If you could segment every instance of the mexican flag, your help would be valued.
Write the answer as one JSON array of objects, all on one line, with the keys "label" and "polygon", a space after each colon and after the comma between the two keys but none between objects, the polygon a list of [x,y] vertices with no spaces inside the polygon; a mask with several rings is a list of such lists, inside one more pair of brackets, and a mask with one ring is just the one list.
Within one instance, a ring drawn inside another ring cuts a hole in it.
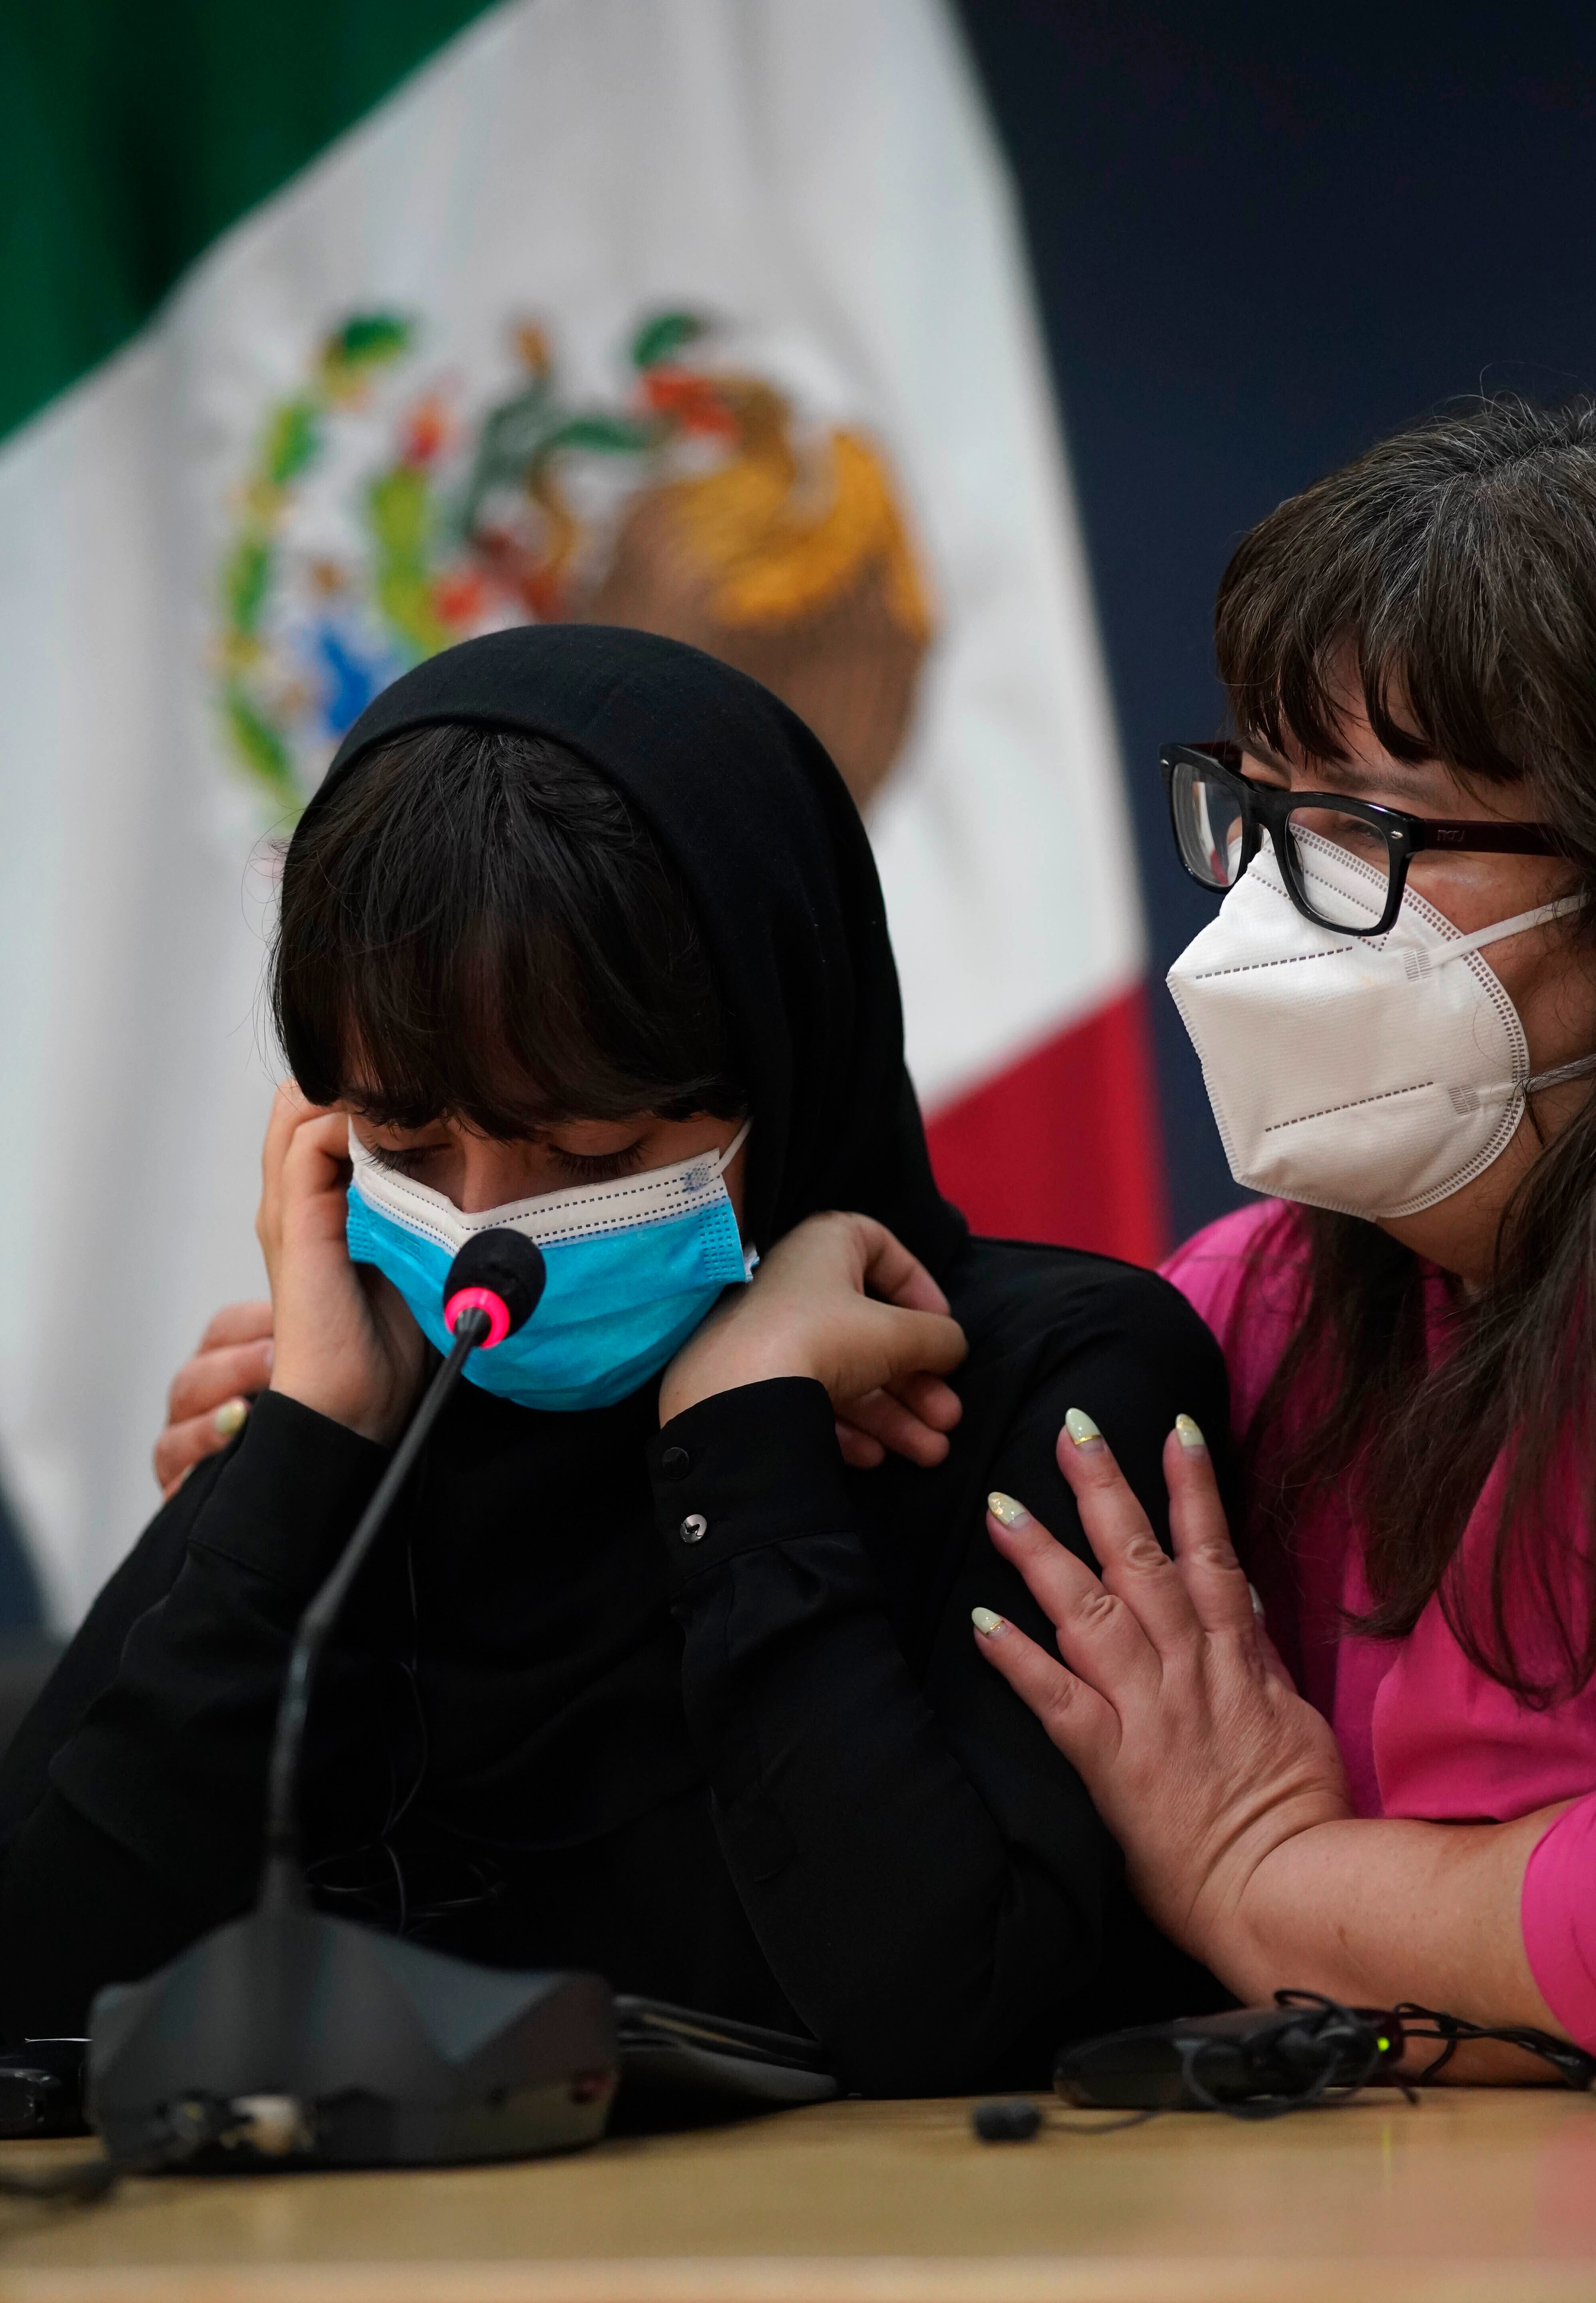
[{"label": "mexican flag", "polygon": [[1068,479],[1003,164],[943,0],[146,0],[9,11],[0,78],[0,146],[14,175],[0,239],[0,748],[6,795],[0,889],[0,1458],[62,1622],[76,1616],[154,1506],[148,1456],[169,1378],[214,1307],[264,1286],[251,1223],[274,1059],[258,995],[281,843],[346,726],[385,680],[454,640],[528,618],[626,620],[688,638],[747,668],[791,701],[829,743],[871,826],[903,977],[910,1057],[943,1184],[979,1227],[1150,1258],[1161,1244],[1153,1111],[1140,1005],[1143,950],[1115,734]]}]

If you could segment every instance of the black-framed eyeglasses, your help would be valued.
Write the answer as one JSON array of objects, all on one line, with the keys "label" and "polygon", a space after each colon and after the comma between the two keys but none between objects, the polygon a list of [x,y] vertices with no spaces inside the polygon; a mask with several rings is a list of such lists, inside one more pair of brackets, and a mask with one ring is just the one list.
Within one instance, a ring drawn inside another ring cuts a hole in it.
[{"label": "black-framed eyeglasses", "polygon": [[[1288,893],[1299,912],[1315,923],[1354,936],[1380,936],[1396,922],[1412,856],[1425,849],[1552,856],[1565,852],[1550,826],[1541,823],[1425,818],[1336,794],[1292,791],[1242,773],[1242,747],[1236,742],[1217,741],[1200,745],[1171,744],[1160,752],[1178,853],[1187,873],[1203,888],[1222,892],[1235,886],[1256,855],[1267,830]],[[1357,867],[1352,877],[1367,893],[1344,896],[1322,875],[1310,897],[1300,844],[1305,839],[1326,842]]]}]

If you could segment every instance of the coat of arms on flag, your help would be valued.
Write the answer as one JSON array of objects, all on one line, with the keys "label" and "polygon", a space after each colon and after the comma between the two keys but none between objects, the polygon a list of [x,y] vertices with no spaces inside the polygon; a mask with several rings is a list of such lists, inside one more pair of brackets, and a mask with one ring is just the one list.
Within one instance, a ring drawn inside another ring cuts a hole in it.
[{"label": "coat of arms on flag", "polygon": [[[0,1143],[0,1450],[65,1622],[81,1609],[143,1517],[162,1386],[217,1304],[261,1287],[252,1219],[273,1059],[258,1003],[272,881],[249,858],[296,814],[345,728],[376,687],[452,639],[528,618],[604,618],[680,637],[750,671],[815,726],[866,808],[901,982],[908,1054],[940,1179],[979,1228],[1153,1257],[1162,1235],[1134,858],[1091,588],[1006,170],[954,23],[940,0],[459,0],[308,12],[304,38],[241,0],[210,0],[196,68],[215,98],[165,129],[132,108],[95,150],[96,194],[63,210],[105,245],[53,247],[25,277],[53,307],[13,315],[41,353],[73,311],[126,314],[128,327],[0,444],[0,633],[9,816],[0,869],[0,1056],[15,1111],[55,1114]],[[137,1226],[95,1166],[108,1131],[139,1194]],[[194,218],[182,272],[149,263]],[[217,74],[259,48],[282,72]],[[87,1344],[73,1308],[91,1294],[104,1314]]]},{"label": "coat of arms on flag", "polygon": [[418,323],[394,311],[356,313],[325,336],[299,390],[271,405],[262,423],[221,569],[217,694],[232,755],[281,809],[302,804],[343,732],[376,693],[410,664],[457,641],[520,620],[596,620],[636,626],[693,643],[750,672],[788,701],[823,738],[862,807],[874,797],[900,751],[933,625],[928,587],[886,453],[866,429],[816,420],[768,375],[716,355],[715,331],[697,314],[666,309],[646,315],[629,333],[624,386],[610,402],[564,387],[549,325],[526,319],[508,330],[519,374],[494,397],[456,372],[417,378]]}]

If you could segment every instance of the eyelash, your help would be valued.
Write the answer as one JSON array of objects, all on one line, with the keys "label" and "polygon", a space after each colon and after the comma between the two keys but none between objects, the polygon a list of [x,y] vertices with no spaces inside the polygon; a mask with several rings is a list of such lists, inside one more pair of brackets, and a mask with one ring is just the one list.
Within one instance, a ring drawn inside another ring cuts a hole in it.
[{"label": "eyelash", "polygon": [[[551,1143],[548,1148],[555,1164],[575,1181],[598,1183],[615,1179],[636,1170],[641,1149],[639,1143],[605,1155],[584,1155],[567,1152]],[[371,1157],[384,1169],[413,1177],[420,1163],[438,1146],[392,1149],[370,1145]]]},{"label": "eyelash", "polygon": [[425,1147],[390,1149],[374,1143],[367,1147],[370,1156],[380,1167],[389,1171],[413,1177],[418,1165],[435,1147]]},{"label": "eyelash", "polygon": [[575,1180],[596,1183],[615,1179],[636,1170],[640,1152],[640,1144],[635,1143],[615,1152],[604,1155],[584,1155],[568,1152],[553,1144],[548,1147],[556,1163]]}]

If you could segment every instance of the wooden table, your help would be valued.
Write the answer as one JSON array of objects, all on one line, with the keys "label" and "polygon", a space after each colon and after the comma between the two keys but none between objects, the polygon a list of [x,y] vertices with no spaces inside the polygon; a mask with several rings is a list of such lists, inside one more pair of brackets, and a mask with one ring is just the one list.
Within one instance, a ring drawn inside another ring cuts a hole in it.
[{"label": "wooden table", "polygon": [[[0,2206],[0,2297],[7,2303],[1589,2303],[1596,2295],[1596,2099],[1556,2092],[1432,2091],[1418,2110],[1381,2091],[1352,2106],[1250,2127],[1201,2114],[1173,2115],[1131,2131],[1094,2137],[1048,2130],[1026,2145],[982,2146],[961,2103],[833,2104],[713,2134],[610,2143],[578,2158],[449,2172],[161,2180],[132,2182],[97,2206]],[[12,2145],[13,2161],[35,2164],[85,2147]]]}]

